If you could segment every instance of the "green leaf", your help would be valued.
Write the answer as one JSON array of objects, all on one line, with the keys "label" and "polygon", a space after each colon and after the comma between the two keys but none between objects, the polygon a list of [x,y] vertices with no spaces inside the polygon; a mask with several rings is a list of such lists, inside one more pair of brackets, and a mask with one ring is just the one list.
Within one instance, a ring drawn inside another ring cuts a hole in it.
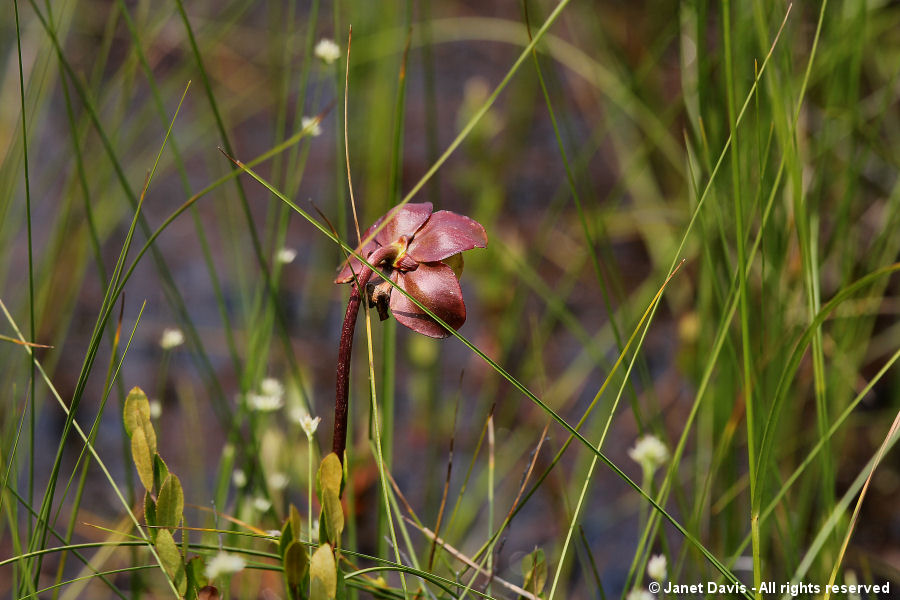
[{"label": "green leaf", "polygon": [[[182,511],[180,527],[181,535],[181,553],[186,559],[191,548],[190,541],[190,529],[183,515],[183,509]],[[183,506],[183,500],[182,502],[182,508]]]},{"label": "green leaf", "polygon": [[295,505],[292,503],[289,508],[289,517],[293,539],[299,540],[301,539],[302,525],[301,515]]},{"label": "green leaf", "polygon": [[147,490],[152,490],[154,482],[154,456],[157,451],[157,438],[150,420],[149,403],[145,394],[137,386],[128,394],[123,412],[125,427],[131,438],[131,445],[132,457],[142,483]]},{"label": "green leaf", "polygon": [[161,488],[163,483],[169,475],[170,471],[161,456],[157,453],[154,457],[153,464],[153,477],[154,485],[156,490],[161,490]]},{"label": "green leaf", "polygon": [[340,499],[337,493],[331,489],[327,489],[323,491],[321,499],[322,503],[322,518],[320,522],[325,525],[326,540],[337,548],[340,544],[340,536],[343,530],[345,522]]},{"label": "green leaf", "polygon": [[147,438],[145,429],[138,427],[133,432],[131,440],[131,445],[132,457],[136,467],[141,482],[148,491],[152,491],[154,479],[153,458],[155,454],[155,440],[154,438],[152,446]]},{"label": "green leaf", "polygon": [[338,576],[337,579],[336,600],[346,600],[348,596],[346,582],[343,577]]},{"label": "green leaf", "polygon": [[320,465],[317,475],[317,490],[321,500],[324,490],[333,490],[340,498],[341,484],[343,476],[343,470],[340,462],[336,454],[332,452],[325,456]]},{"label": "green leaf", "polygon": [[183,515],[184,501],[183,489],[178,478],[175,474],[170,474],[165,479],[160,489],[157,502],[157,524],[161,527],[172,529],[178,527]]},{"label": "green leaf", "polygon": [[283,560],[286,553],[287,547],[294,539],[292,532],[292,528],[291,519],[289,518],[284,522],[279,539],[279,553]]},{"label": "green leaf", "polygon": [[202,587],[206,585],[207,581],[205,574],[205,560],[200,556],[195,556],[188,561],[186,565],[186,574],[188,585],[187,599],[199,598],[199,594]]},{"label": "green leaf", "polygon": [[150,529],[151,540],[155,540],[156,531],[155,526],[157,525],[156,516],[156,501],[153,499],[153,495],[148,491],[144,493],[144,519],[147,523]]},{"label": "green leaf", "polygon": [[162,564],[166,572],[172,580],[180,595],[184,595],[187,588],[187,581],[185,568],[181,554],[175,542],[171,533],[165,529],[160,529],[157,533],[157,539],[155,545]]},{"label": "green leaf", "polygon": [[288,586],[293,588],[299,586],[303,581],[309,568],[309,558],[304,544],[296,540],[292,540],[288,545],[283,560],[283,565],[286,579]]},{"label": "green leaf", "polygon": [[134,387],[129,393],[125,401],[123,411],[123,419],[126,432],[131,437],[135,429],[140,426],[143,420],[150,421],[150,407],[148,399],[145,393],[138,387]]},{"label": "green leaf", "polygon": [[344,527],[344,517],[340,500],[341,484],[343,476],[342,466],[336,454],[330,453],[322,459],[317,475],[317,482],[318,494],[322,507],[320,522],[322,537],[334,546],[338,546],[340,535]]},{"label": "green leaf", "polygon": [[327,544],[322,544],[311,557],[309,565],[310,579],[310,600],[334,600],[337,589],[337,573],[332,548]]},{"label": "green leaf", "polygon": [[547,565],[544,553],[542,549],[537,549],[522,559],[522,571],[524,575],[524,582],[522,587],[527,591],[531,592],[536,596],[541,593],[546,583],[547,575]]}]

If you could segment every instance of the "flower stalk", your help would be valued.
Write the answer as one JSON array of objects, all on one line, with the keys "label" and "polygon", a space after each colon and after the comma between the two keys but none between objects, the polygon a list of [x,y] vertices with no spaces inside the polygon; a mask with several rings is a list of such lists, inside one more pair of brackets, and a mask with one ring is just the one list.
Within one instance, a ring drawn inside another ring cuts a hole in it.
[{"label": "flower stalk", "polygon": [[[363,292],[373,273],[372,268],[363,264],[360,272],[355,275],[342,327],[339,345],[336,379],[336,393],[332,451],[336,454],[342,464],[346,445],[348,412],[349,406],[349,372],[350,368],[354,333]],[[386,260],[396,255],[396,249],[390,246],[377,249],[367,260],[375,267]]]}]

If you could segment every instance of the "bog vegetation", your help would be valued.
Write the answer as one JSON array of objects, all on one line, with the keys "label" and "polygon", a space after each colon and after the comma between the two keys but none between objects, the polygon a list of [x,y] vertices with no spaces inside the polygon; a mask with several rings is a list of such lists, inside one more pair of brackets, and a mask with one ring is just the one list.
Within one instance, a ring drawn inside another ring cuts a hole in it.
[{"label": "bog vegetation", "polygon": [[[824,597],[886,597],[900,586],[898,467],[900,236],[900,5],[884,2],[767,0],[440,2],[65,1],[13,0],[0,9],[0,594],[12,598],[663,598],[669,586],[702,596],[790,597],[793,589]],[[359,311],[341,332],[348,299]]]}]

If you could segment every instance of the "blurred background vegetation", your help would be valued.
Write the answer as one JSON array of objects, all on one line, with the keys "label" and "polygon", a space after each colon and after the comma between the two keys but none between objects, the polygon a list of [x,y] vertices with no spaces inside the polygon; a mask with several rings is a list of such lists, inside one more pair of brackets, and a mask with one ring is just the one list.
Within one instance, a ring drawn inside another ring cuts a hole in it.
[{"label": "blurred background vegetation", "polygon": [[[899,278],[891,275],[900,250],[900,5],[891,2],[667,1],[569,2],[531,54],[522,51],[558,4],[549,1],[331,2],[20,0],[0,7],[0,298],[9,312],[0,333],[53,347],[34,349],[51,382],[86,431],[95,423],[95,447],[132,505],[139,500],[121,423],[121,401],[135,384],[157,401],[160,451],[184,483],[189,525],[213,527],[212,507],[264,530],[279,528],[289,501],[306,513],[309,449],[297,417],[305,411],[324,419],[314,439],[315,462],[329,446],[337,343],[348,289],[331,283],[343,251],[252,178],[238,175],[222,151],[245,162],[277,149],[254,170],[355,247],[344,160],[343,89],[348,27],[352,24],[347,134],[361,228],[395,205],[428,174],[413,200],[469,215],[486,226],[489,248],[467,253],[462,285],[469,317],[460,332],[573,426],[592,407],[581,432],[613,461],[746,583],[754,580],[747,537],[753,509],[777,501],[760,526],[759,560],[765,579],[826,582],[838,556],[860,485],[900,406],[897,360]],[[523,554],[543,547],[560,597],[616,597],[641,584],[647,555],[665,553],[672,582],[704,581],[717,575],[706,559],[617,474],[602,465],[588,475],[593,453],[575,442],[523,505],[517,499],[550,465],[568,434],[553,422],[530,470],[549,415],[456,339],[434,341],[377,318],[373,323],[375,390],[384,415],[384,456],[401,492],[423,523],[434,530],[453,452],[442,538],[471,555],[496,531],[512,507],[522,507],[490,554],[495,575],[521,585]],[[22,345],[1,341],[0,434],[3,477],[0,560],[63,542],[35,540],[31,511],[41,511],[49,481],[58,481],[48,508],[56,533],[72,542],[102,541],[128,524],[96,461],[79,459],[83,446]],[[353,366],[347,548],[392,559],[371,444],[365,327],[359,326]],[[900,583],[900,462],[889,452],[871,483],[839,577]],[[138,263],[101,336],[94,329],[144,187],[188,81],[190,85],[143,201],[126,265],[169,215],[202,192],[159,236]],[[661,438],[675,459],[649,481],[626,451],[646,432]],[[254,569],[234,580],[234,598],[282,594],[280,576]],[[84,564],[56,553],[44,558],[39,588],[79,575]],[[247,403],[269,377],[284,386],[283,409],[265,414]],[[110,579],[123,593],[165,594],[161,578],[147,574]],[[147,558],[124,549],[92,556],[94,568],[124,568]],[[0,566],[0,593],[16,597],[27,567]],[[413,527],[401,550],[427,564],[430,541]],[[91,578],[61,593],[112,598],[108,585]],[[329,65],[313,53],[321,38],[336,39],[342,56]],[[433,175],[428,170],[484,107],[486,111]],[[649,322],[640,319],[669,274],[683,259]],[[159,340],[167,327],[183,331],[185,344],[163,350]],[[451,578],[463,565],[445,554],[433,569]],[[122,341],[113,348],[120,305]],[[621,367],[612,367],[635,330]],[[579,506],[571,543],[564,540]]]}]

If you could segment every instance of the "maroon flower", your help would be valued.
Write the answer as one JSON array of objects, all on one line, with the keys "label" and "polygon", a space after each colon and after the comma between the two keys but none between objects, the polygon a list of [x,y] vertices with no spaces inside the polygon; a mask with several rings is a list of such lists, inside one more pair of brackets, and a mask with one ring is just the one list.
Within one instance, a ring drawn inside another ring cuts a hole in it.
[{"label": "maroon flower", "polygon": [[[379,269],[395,284],[425,306],[455,331],[465,322],[466,312],[458,279],[462,266],[461,252],[488,245],[484,227],[470,218],[447,211],[432,212],[432,203],[410,203],[390,212],[375,222],[363,235],[364,239],[384,223],[373,239],[356,251],[373,267]],[[351,283],[351,292],[341,332],[337,368],[333,451],[343,463],[346,444],[349,388],[349,372],[354,329],[362,296],[361,290],[366,288],[370,305],[377,306],[382,319],[387,318],[387,306],[399,322],[414,331],[436,338],[447,337],[451,333],[387,282],[378,278],[368,286],[373,270],[355,257],[351,257],[335,279],[335,283]]]},{"label": "maroon flower", "polygon": [[[374,266],[379,268],[399,287],[415,298],[451,327],[457,330],[466,320],[466,311],[458,279],[462,264],[460,252],[487,245],[487,238],[484,228],[471,218],[448,211],[432,212],[432,203],[409,203],[398,209],[372,240],[357,252]],[[369,286],[369,303],[378,307],[382,318],[386,318],[387,303],[397,321],[416,332],[435,338],[446,338],[450,333],[402,293],[391,293],[392,287],[381,279]],[[352,282],[355,274],[363,285],[368,282],[359,277],[369,270],[357,259],[352,256],[335,279],[336,284]],[[389,213],[376,221],[363,235],[364,240],[384,222]]]}]

